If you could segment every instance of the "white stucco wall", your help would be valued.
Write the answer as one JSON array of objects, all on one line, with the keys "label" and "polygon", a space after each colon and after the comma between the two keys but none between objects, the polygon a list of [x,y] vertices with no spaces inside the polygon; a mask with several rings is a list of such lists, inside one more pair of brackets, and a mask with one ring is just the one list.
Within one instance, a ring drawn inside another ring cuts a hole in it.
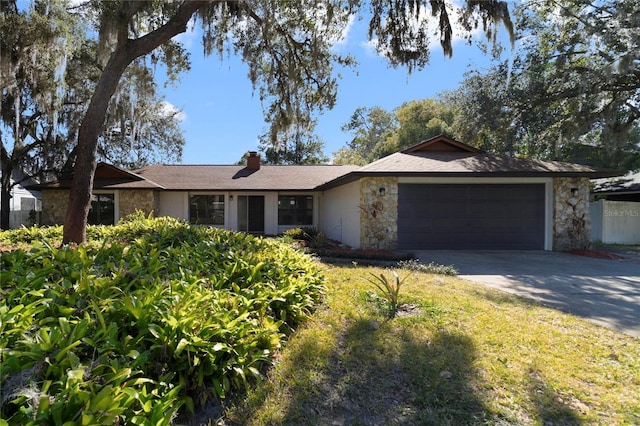
[{"label": "white stucco wall", "polygon": [[319,196],[319,228],[327,237],[341,242],[354,248],[360,248],[360,182],[356,181],[342,186],[325,191]]},{"label": "white stucco wall", "polygon": [[634,202],[614,201],[601,200],[590,203],[590,207],[592,226],[592,240],[598,242],[609,244],[640,244],[640,202]]},{"label": "white stucco wall", "polygon": [[188,193],[186,192],[160,191],[159,194],[158,211],[156,212],[156,216],[167,216],[181,219],[188,220]]}]

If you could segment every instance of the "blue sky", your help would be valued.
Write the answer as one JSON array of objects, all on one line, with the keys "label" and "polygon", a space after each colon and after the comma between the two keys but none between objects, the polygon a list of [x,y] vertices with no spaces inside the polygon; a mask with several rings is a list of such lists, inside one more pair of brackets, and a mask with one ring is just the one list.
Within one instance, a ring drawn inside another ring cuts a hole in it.
[{"label": "blue sky", "polygon": [[[166,100],[184,112],[183,128],[186,141],[183,154],[183,164],[235,164],[246,151],[258,149],[258,136],[264,132],[265,126],[258,96],[253,91],[247,75],[246,66],[239,60],[233,57],[222,59],[216,56],[204,57],[199,35],[192,33],[180,37],[191,53],[192,68],[190,72],[183,74],[182,79],[176,86],[164,89]],[[353,70],[343,70],[335,108],[319,116],[316,132],[325,143],[325,154],[329,156],[347,143],[351,136],[340,129],[357,107],[380,106],[390,111],[408,101],[432,97],[443,91],[455,89],[467,70],[489,67],[490,59],[482,54],[477,46],[458,40],[454,42],[453,58],[445,58],[439,44],[434,42],[429,66],[419,72],[408,75],[405,68],[391,69],[383,58],[375,55],[372,48],[366,44],[366,24],[358,21],[351,28],[345,41],[336,47],[355,56],[360,65]]]}]

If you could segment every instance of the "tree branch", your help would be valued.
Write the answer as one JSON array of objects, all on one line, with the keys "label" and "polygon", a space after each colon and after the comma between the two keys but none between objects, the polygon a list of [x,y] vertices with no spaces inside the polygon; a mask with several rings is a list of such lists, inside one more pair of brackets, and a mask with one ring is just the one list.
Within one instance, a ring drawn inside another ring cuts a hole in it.
[{"label": "tree branch", "polygon": [[[143,36],[136,39],[127,39],[123,48],[127,49],[130,61],[146,54],[168,41],[175,36],[186,31],[187,24],[195,12],[208,4],[221,2],[221,0],[214,0],[202,1],[188,0],[183,3],[173,17],[162,26]],[[131,3],[139,3],[135,0]]]}]

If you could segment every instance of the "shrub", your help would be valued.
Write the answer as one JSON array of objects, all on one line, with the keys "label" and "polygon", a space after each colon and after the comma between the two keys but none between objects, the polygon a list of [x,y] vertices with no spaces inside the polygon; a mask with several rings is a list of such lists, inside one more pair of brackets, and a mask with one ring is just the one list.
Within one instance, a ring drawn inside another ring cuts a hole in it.
[{"label": "shrub", "polygon": [[62,240],[62,226],[42,227],[37,226],[27,227],[21,227],[21,228],[10,230],[0,232],[0,243],[2,243],[13,246],[21,243],[28,244],[35,242],[47,241],[50,242]]},{"label": "shrub", "polygon": [[303,241],[313,241],[321,232],[316,229],[312,227],[297,227],[286,230],[283,234],[283,236],[288,237],[294,240]]},{"label": "shrub", "polygon": [[403,260],[398,262],[397,267],[402,269],[421,272],[435,274],[454,276],[457,275],[457,270],[451,265],[441,265],[433,263],[425,264],[422,263],[416,259],[412,259],[408,260]]},{"label": "shrub", "polygon": [[302,241],[306,242],[308,247],[314,248],[324,248],[331,245],[329,240],[324,233],[312,227],[295,227],[297,228],[292,228],[286,231],[282,234],[283,240],[285,242],[298,241]]},{"label": "shrub", "polygon": [[69,421],[75,424],[168,424],[179,409],[193,411],[196,407],[227,396],[261,377],[261,372],[286,337],[309,313],[320,300],[324,290],[324,280],[317,265],[307,256],[277,242],[213,228],[193,227],[176,219],[138,217],[113,227],[94,227],[90,235],[100,240],[74,248],[65,246],[57,248],[47,242],[34,244],[31,249],[3,253],[0,262],[0,349],[2,381],[0,417],[12,424],[61,424]]}]

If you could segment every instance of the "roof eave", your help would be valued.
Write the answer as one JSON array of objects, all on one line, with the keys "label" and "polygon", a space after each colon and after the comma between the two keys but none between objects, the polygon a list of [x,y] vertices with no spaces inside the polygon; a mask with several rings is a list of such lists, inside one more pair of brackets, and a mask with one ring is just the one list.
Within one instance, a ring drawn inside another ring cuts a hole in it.
[{"label": "roof eave", "polygon": [[483,177],[508,178],[563,177],[586,177],[592,179],[617,176],[624,172],[606,170],[600,171],[527,171],[521,172],[515,171],[493,172],[489,171],[475,172],[471,171],[463,172],[435,172],[431,171],[421,172],[415,171],[411,172],[375,171],[354,171],[317,187],[318,190],[326,190],[349,183],[364,177],[388,177],[392,176],[403,177],[432,177],[455,178]]}]

